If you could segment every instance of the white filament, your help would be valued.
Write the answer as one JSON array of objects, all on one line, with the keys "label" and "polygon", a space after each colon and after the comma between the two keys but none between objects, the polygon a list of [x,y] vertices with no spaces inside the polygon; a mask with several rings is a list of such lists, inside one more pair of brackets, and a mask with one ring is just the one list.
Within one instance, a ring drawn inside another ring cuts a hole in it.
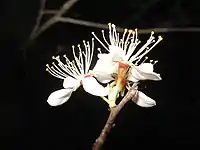
[{"label": "white filament", "polygon": [[66,55],[62,55],[65,59],[65,63],[64,63],[60,60],[60,56],[54,57],[54,56],[51,58],[57,61],[57,63],[56,65],[53,61],[51,68],[48,64],[46,65],[47,69],[46,69],[49,73],[55,77],[62,79],[64,79],[69,76],[74,77],[72,78],[78,79],[83,76],[87,74],[89,71],[93,56],[94,48],[94,39],[92,39],[92,47],[88,41],[87,44],[84,40],[83,42],[84,48],[83,52],[80,45],[76,46],[78,47],[78,57],[76,54],[75,50],[75,46],[72,46],[72,51],[74,59],[75,60],[70,61]]}]

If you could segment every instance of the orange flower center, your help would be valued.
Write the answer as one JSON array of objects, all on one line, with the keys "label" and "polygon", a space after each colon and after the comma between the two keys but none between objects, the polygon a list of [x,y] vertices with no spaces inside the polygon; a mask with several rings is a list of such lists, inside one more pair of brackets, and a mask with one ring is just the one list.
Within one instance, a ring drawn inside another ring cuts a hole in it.
[{"label": "orange flower center", "polygon": [[115,81],[117,86],[119,89],[119,91],[123,90],[126,85],[127,80],[126,79],[129,66],[128,64],[118,61],[116,62],[120,63],[118,65],[118,73],[116,77],[115,76]]}]

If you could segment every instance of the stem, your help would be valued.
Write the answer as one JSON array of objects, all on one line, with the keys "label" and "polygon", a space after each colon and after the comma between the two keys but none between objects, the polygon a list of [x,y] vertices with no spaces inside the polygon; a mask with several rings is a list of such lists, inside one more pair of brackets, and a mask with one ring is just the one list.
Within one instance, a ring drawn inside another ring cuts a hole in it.
[{"label": "stem", "polygon": [[92,150],[100,150],[105,141],[106,138],[111,129],[114,125],[115,124],[113,124],[116,118],[120,111],[129,100],[135,98],[137,95],[137,84],[134,84],[131,88],[127,93],[125,96],[117,106],[111,108],[110,110],[110,114],[106,123],[102,131],[101,132],[100,136],[98,137],[93,145],[93,146]]}]

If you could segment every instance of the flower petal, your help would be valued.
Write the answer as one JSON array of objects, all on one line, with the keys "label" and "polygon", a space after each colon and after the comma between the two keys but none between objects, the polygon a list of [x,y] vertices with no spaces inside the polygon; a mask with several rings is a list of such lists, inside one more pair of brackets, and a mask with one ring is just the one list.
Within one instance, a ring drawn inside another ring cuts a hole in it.
[{"label": "flower petal", "polygon": [[113,59],[123,61],[125,57],[125,53],[122,48],[121,48],[117,46],[110,45],[109,47],[110,51],[109,55],[110,54],[112,58]]},{"label": "flower petal", "polygon": [[118,63],[117,62],[113,62],[111,58],[108,56],[107,55],[109,54],[102,54],[99,56],[100,60],[99,58],[95,66],[92,71],[92,72],[95,76],[99,82],[103,83],[107,83],[111,81],[112,80],[113,80],[112,74],[117,72]]},{"label": "flower petal", "polygon": [[86,77],[82,79],[82,84],[85,91],[93,95],[98,96],[107,96],[109,92],[109,89],[106,87],[104,87],[98,83],[96,79],[93,77]]},{"label": "flower petal", "polygon": [[58,90],[50,94],[50,96],[49,96],[47,101],[49,105],[53,106],[57,106],[61,105],[67,101],[68,101],[71,96],[71,95],[73,91],[73,89],[60,89],[62,90]]},{"label": "flower petal", "polygon": [[161,77],[159,76],[161,75],[154,72],[148,72],[147,73],[147,69],[148,71],[151,69],[149,68],[141,68],[143,69],[133,66],[132,66],[129,72],[128,80],[131,81],[136,82],[134,81],[145,80],[153,80],[155,81],[163,79]]},{"label": "flower petal", "polygon": [[78,80],[73,78],[69,76],[65,78],[63,83],[63,87],[67,89],[74,89],[74,92],[80,85],[80,81],[78,81]]},{"label": "flower petal", "polygon": [[153,64],[149,63],[143,63],[140,65],[135,67],[138,69],[143,72],[145,72],[150,73],[154,71],[154,69]]},{"label": "flower petal", "polygon": [[96,64],[94,68],[93,67],[93,71],[104,72],[108,74],[114,73],[113,72],[116,62],[113,62],[111,58],[111,57],[108,56],[108,54],[106,55],[101,54],[101,55],[100,59],[98,59]]},{"label": "flower petal", "polygon": [[111,74],[108,74],[104,72],[95,71],[97,72],[93,72],[93,73],[98,81],[102,83],[107,83],[113,80],[114,80],[114,79]]},{"label": "flower petal", "polygon": [[133,99],[133,103],[134,101],[138,106],[145,107],[152,107],[156,105],[156,102],[154,100],[147,96],[142,92],[138,91],[138,95],[136,99]]}]

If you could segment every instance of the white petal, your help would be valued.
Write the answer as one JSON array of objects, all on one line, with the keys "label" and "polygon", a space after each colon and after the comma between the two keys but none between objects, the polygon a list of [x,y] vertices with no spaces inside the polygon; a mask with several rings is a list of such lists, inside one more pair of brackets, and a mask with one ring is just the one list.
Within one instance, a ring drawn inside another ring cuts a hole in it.
[{"label": "white petal", "polygon": [[112,72],[114,64],[116,64],[116,63],[111,61],[113,60],[108,56],[109,57],[105,56],[107,57],[102,57],[99,59],[98,59],[96,64],[94,68],[93,67],[93,71],[106,72],[109,74]]},{"label": "white petal", "polygon": [[93,72],[93,73],[98,81],[102,83],[107,83],[113,80],[114,80],[114,79],[111,74],[108,74],[104,72],[95,71],[97,72]]},{"label": "white petal", "polygon": [[49,96],[47,101],[49,104],[49,105],[53,106],[57,106],[61,105],[67,101],[68,101],[71,96],[71,95],[73,91],[73,89],[62,89],[57,91],[56,91],[50,94],[50,96]]},{"label": "white petal", "polygon": [[125,57],[125,53],[122,48],[121,48],[117,46],[110,45],[109,47],[110,51],[110,54],[112,58],[112,59],[116,60],[114,59],[118,60],[123,61]]},{"label": "white petal", "polygon": [[156,102],[154,100],[147,96],[142,92],[138,91],[138,95],[136,99],[133,99],[133,100],[138,106],[145,107],[152,107],[156,105]]},{"label": "white petal", "polygon": [[154,71],[154,69],[153,64],[149,63],[143,63],[140,65],[135,67],[138,69],[143,72],[147,72],[148,73],[149,72],[150,73]]},{"label": "white petal", "polygon": [[106,87],[104,87],[98,83],[96,79],[93,77],[87,77],[82,79],[82,84],[85,91],[93,95],[98,96],[107,96],[109,91],[110,90]]},{"label": "white petal", "polygon": [[63,83],[63,87],[67,89],[74,89],[74,92],[80,85],[80,81],[69,76],[65,78]]},{"label": "white petal", "polygon": [[108,53],[101,53],[97,55],[99,59],[108,59],[109,55]]},{"label": "white petal", "polygon": [[95,66],[92,71],[92,72],[96,77],[99,82],[103,83],[107,83],[111,81],[112,79],[113,81],[112,75],[117,72],[118,63],[117,62],[113,62],[108,56],[108,58],[104,57],[103,53],[98,60]]},{"label": "white petal", "polygon": [[155,80],[153,81],[161,80],[160,74],[158,74],[154,72],[145,72],[149,69],[150,70],[149,68],[145,70],[143,67],[143,70],[139,70],[141,69],[134,66],[132,66],[129,72],[128,80],[131,81],[135,82],[133,81],[146,80]]}]

